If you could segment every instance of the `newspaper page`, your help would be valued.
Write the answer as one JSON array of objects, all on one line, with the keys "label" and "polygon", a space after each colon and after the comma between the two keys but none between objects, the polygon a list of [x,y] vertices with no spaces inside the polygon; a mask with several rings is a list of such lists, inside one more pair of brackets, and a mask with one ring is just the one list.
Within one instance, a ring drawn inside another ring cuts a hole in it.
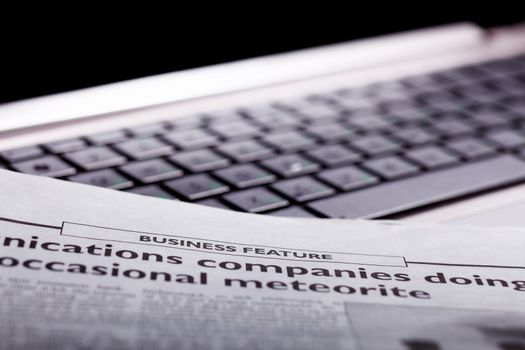
[{"label": "newspaper page", "polygon": [[494,229],[365,221],[279,218],[234,212],[179,202],[140,196],[0,170],[0,349],[324,349],[446,349],[525,349],[525,230],[517,228]]}]

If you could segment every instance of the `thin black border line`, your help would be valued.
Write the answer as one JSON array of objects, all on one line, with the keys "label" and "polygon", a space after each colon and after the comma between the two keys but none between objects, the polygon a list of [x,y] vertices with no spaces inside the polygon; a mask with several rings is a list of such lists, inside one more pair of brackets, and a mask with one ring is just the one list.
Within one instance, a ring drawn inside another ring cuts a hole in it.
[{"label": "thin black border line", "polygon": [[433,265],[442,266],[446,266],[467,267],[477,267],[496,268],[517,269],[525,269],[525,266],[518,266],[496,265],[474,264],[462,264],[446,263],[428,262],[410,261],[406,261],[407,264]]},{"label": "thin black border line", "polygon": [[[153,232],[131,230],[116,228],[101,226],[85,224],[77,223],[68,221],[64,221],[63,224],[66,223],[82,226],[94,227],[127,232],[140,233],[179,238],[183,238],[190,239],[214,242],[232,244],[261,247],[270,248],[276,248],[280,249],[299,250],[295,248],[289,248],[285,247],[271,246],[255,244],[249,244],[216,240],[205,238],[201,238],[191,237],[187,236],[162,234]],[[374,257],[391,257],[395,258],[404,259],[404,256],[388,255],[372,254],[350,253],[329,251],[325,251],[306,249],[299,249],[311,252],[324,253],[344,254],[351,255],[376,256]],[[128,243],[133,243],[131,242],[125,242]]]},{"label": "thin black border line", "polygon": [[277,258],[262,256],[243,255],[237,254],[231,254],[218,252],[214,251],[210,251],[187,248],[178,247],[174,246],[169,246],[157,244],[144,244],[137,242],[131,242],[112,239],[85,237],[84,236],[68,235],[66,234],[62,236],[71,237],[89,239],[99,241],[119,242],[120,243],[134,244],[146,246],[154,246],[172,249],[176,249],[190,251],[195,251],[207,253],[212,254],[216,254],[220,255],[242,257],[257,258],[266,259],[288,261],[296,261],[306,263],[333,263],[353,265],[379,266],[388,267],[393,267],[405,268],[409,266],[397,265],[378,264],[351,262],[345,262],[325,260],[303,260],[295,259]]},{"label": "thin black border line", "polygon": [[59,226],[55,226],[43,224],[36,223],[19,220],[12,219],[1,217],[0,216],[0,221],[4,221],[13,223],[31,226],[41,227],[54,229],[61,230],[61,227]]}]

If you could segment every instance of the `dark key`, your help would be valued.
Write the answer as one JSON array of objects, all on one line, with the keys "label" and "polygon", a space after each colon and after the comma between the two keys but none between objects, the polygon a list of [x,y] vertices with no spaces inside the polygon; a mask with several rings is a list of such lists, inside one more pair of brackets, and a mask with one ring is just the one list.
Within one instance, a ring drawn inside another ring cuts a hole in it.
[{"label": "dark key", "polygon": [[396,156],[392,156],[390,157],[370,160],[365,162],[363,166],[375,173],[388,180],[401,178],[402,177],[413,175],[419,172],[419,168],[411,164]]},{"label": "dark key", "polygon": [[499,77],[490,81],[490,85],[493,86],[500,91],[508,95],[517,97],[521,97],[525,96],[525,81],[521,81],[513,77],[507,77]]},{"label": "dark key", "polygon": [[202,148],[218,144],[218,138],[212,135],[201,129],[190,129],[192,130],[179,131],[169,133],[164,135],[164,138],[169,142],[175,145],[180,148],[185,149],[193,149]]},{"label": "dark key", "polygon": [[118,173],[112,169],[105,169],[84,173],[69,177],[68,180],[75,182],[118,190],[129,188],[133,186],[133,182]]},{"label": "dark key", "polygon": [[318,171],[320,169],[320,165],[302,156],[295,154],[291,154],[289,155],[285,155],[262,161],[261,164],[272,171],[283,177],[289,177],[302,175],[307,174]]},{"label": "dark key", "polygon": [[417,109],[421,107],[421,105],[418,101],[410,99],[401,99],[397,100],[394,100],[385,102],[381,104],[382,109],[386,111],[386,112],[390,114],[401,113],[406,110],[410,110]]},{"label": "dark key", "polygon": [[452,83],[449,79],[441,75],[435,73],[433,74],[424,74],[413,76],[406,78],[402,79],[402,83],[406,85],[411,88],[418,89],[415,91],[428,90],[438,90],[443,88],[443,87]]},{"label": "dark key", "polygon": [[311,124],[321,124],[332,123],[336,121],[341,118],[341,114],[332,107],[318,105],[307,109],[300,110],[300,117],[305,121]]},{"label": "dark key", "polygon": [[257,116],[253,117],[254,122],[259,125],[269,130],[275,130],[277,131],[293,129],[302,124],[298,119],[284,112],[275,112],[271,114]]},{"label": "dark key", "polygon": [[315,218],[316,216],[309,212],[299,207],[295,206],[292,206],[287,208],[281,209],[268,213],[268,215],[276,216],[281,217],[294,217],[311,218]]},{"label": "dark key", "polygon": [[174,196],[169,193],[158,186],[156,185],[145,185],[147,186],[142,186],[133,188],[126,191],[128,192],[136,194],[154,197],[173,200],[177,200]]},{"label": "dark key", "polygon": [[252,140],[247,140],[245,141],[241,141],[229,143],[222,144],[217,148],[220,152],[225,154],[232,158],[238,162],[249,162],[264,159],[269,157],[273,155],[275,152],[268,147],[256,141]]},{"label": "dark key", "polygon": [[338,123],[332,123],[328,124],[318,125],[311,126],[307,128],[307,132],[313,135],[324,142],[327,143],[342,141],[348,141],[353,140],[356,136],[356,132],[348,127],[342,124]]},{"label": "dark key", "polygon": [[508,59],[502,59],[482,64],[482,69],[486,70],[492,73],[501,74],[509,74],[523,71],[525,68],[523,62],[518,59],[514,60]]},{"label": "dark key", "polygon": [[72,175],[76,173],[76,169],[62,160],[55,156],[48,155],[37,159],[28,160],[12,164],[12,167],[16,170],[25,173],[36,175],[40,175],[54,177],[60,177]]},{"label": "dark key", "polygon": [[275,108],[274,106],[266,104],[263,104],[259,105],[241,108],[240,113],[252,119],[257,119],[261,117],[278,114],[283,115],[289,115],[284,113],[280,110]]},{"label": "dark key", "polygon": [[379,179],[375,176],[368,173],[354,166],[349,166],[341,168],[333,169],[324,171],[318,174],[318,178],[343,191],[348,191],[372,185],[378,183]]},{"label": "dark key", "polygon": [[444,120],[431,123],[432,128],[436,130],[442,137],[455,137],[467,135],[472,133],[476,130],[472,125],[464,121],[460,120],[454,120]]},{"label": "dark key", "polygon": [[170,160],[183,167],[187,169],[191,172],[197,172],[208,171],[217,169],[225,167],[231,164],[230,160],[216,153],[209,149],[201,149],[199,150],[189,151],[185,152],[181,152],[169,157]]},{"label": "dark key", "polygon": [[194,200],[224,193],[229,191],[229,187],[218,181],[206,174],[200,174],[196,175],[186,176],[180,179],[172,180],[165,183],[168,188],[173,191],[189,200]]},{"label": "dark key", "polygon": [[421,165],[427,169],[433,169],[456,164],[460,161],[458,157],[440,148],[436,147],[425,147],[409,151],[405,154],[407,158]]},{"label": "dark key", "polygon": [[339,218],[375,218],[442,201],[521,181],[525,179],[525,163],[511,156],[502,155],[498,157],[471,163],[465,163],[461,166],[428,173],[392,182],[382,184],[350,193],[340,194],[330,198],[318,200],[308,204],[310,208],[328,217]]},{"label": "dark key", "polygon": [[167,127],[165,123],[159,122],[161,123],[157,123],[141,125],[129,128],[128,131],[135,137],[148,137],[162,135],[167,132]]},{"label": "dark key", "polygon": [[406,124],[418,124],[427,121],[430,117],[433,112],[427,109],[421,108],[416,109],[407,109],[400,112],[394,113],[387,115],[393,120],[405,123]]},{"label": "dark key", "polygon": [[203,200],[194,202],[196,204],[198,204],[212,207],[224,209],[231,209],[224,204],[218,200],[214,198],[211,198]]},{"label": "dark key", "polygon": [[305,149],[310,148],[316,145],[315,140],[299,132],[295,131],[288,132],[269,134],[262,139],[267,143],[280,150],[284,152],[288,152],[292,151]]},{"label": "dark key", "polygon": [[144,183],[150,183],[174,178],[182,176],[183,174],[182,170],[168,163],[162,159],[152,159],[141,161],[133,162],[120,167],[121,171],[138,181]]},{"label": "dark key", "polygon": [[464,97],[474,102],[483,103],[487,103],[494,102],[498,100],[503,99],[507,94],[503,91],[499,91],[484,84],[469,84],[471,85],[461,86],[456,89],[457,92]]},{"label": "dark key", "polygon": [[44,154],[44,151],[40,147],[34,146],[23,147],[14,149],[10,149],[6,150],[0,152],[1,157],[5,160],[10,163],[31,159],[36,158]]},{"label": "dark key", "polygon": [[260,129],[257,127],[249,123],[248,121],[243,120],[234,122],[217,124],[210,127],[210,130],[218,134],[222,137],[226,139],[234,139],[247,138],[255,136],[260,133]]},{"label": "dark key", "polygon": [[83,139],[77,138],[71,138],[69,139],[61,140],[47,143],[43,145],[46,149],[52,153],[58,154],[63,153],[76,151],[81,150],[87,147],[87,143]]},{"label": "dark key", "polygon": [[373,131],[381,129],[387,129],[391,127],[392,123],[379,116],[369,115],[371,116],[367,116],[355,118],[350,118],[348,121],[349,124],[358,129],[366,131]]},{"label": "dark key", "polygon": [[120,165],[126,163],[126,158],[118,154],[110,149],[106,147],[92,147],[84,150],[79,151],[65,154],[66,158],[78,166],[86,170],[91,170]]},{"label": "dark key", "polygon": [[296,99],[287,99],[286,101],[282,102],[283,101],[275,102],[273,105],[275,108],[280,110],[294,112],[298,112],[312,108],[316,105],[304,98],[298,98]]},{"label": "dark key", "polygon": [[447,143],[447,147],[452,150],[458,153],[467,160],[476,159],[495,154],[497,152],[491,146],[479,139],[470,138],[468,139],[463,139],[454,141]]},{"label": "dark key", "polygon": [[325,145],[327,146],[322,146],[307,152],[308,155],[313,158],[317,161],[328,167],[343,165],[354,163],[360,160],[361,156],[357,153],[341,145]]},{"label": "dark key", "polygon": [[254,188],[256,189],[251,189],[228,194],[222,197],[224,200],[236,207],[246,212],[257,213],[283,207],[289,205],[288,201],[264,188]]},{"label": "dark key", "polygon": [[366,136],[351,142],[351,145],[363,152],[369,155],[374,156],[382,154],[394,153],[400,150],[401,148],[399,144],[389,139],[384,136]]},{"label": "dark key", "polygon": [[252,164],[245,164],[243,165],[238,165],[230,167],[226,169],[219,170],[214,172],[215,175],[230,184],[238,188],[245,188],[270,183],[276,181],[276,176],[257,166]]},{"label": "dark key", "polygon": [[403,128],[393,134],[393,136],[397,138],[401,141],[406,145],[411,146],[419,146],[435,142],[438,138],[436,134],[431,132],[424,128],[420,127],[406,127],[408,128]]},{"label": "dark key", "polygon": [[328,196],[334,194],[335,190],[317,181],[310,177],[301,177],[293,179],[280,181],[272,185],[272,188],[289,198],[290,198],[298,202],[303,202]]},{"label": "dark key", "polygon": [[228,110],[223,111],[217,111],[212,113],[208,113],[203,116],[204,121],[211,125],[215,125],[227,123],[227,124],[242,121],[245,119],[241,114],[236,111]]},{"label": "dark key", "polygon": [[494,143],[498,146],[505,149],[511,149],[519,147],[525,145],[525,133],[512,130],[497,130],[489,133],[485,135],[486,139]]},{"label": "dark key", "polygon": [[142,159],[153,158],[168,155],[173,153],[173,147],[161,141],[154,137],[150,137],[146,138],[140,138],[134,139],[121,143],[114,145],[115,148],[126,155],[130,158],[135,159]]},{"label": "dark key", "polygon": [[429,340],[421,340],[417,339],[419,340],[403,340],[403,343],[406,348],[406,350],[442,350],[440,346],[437,342]]},{"label": "dark key", "polygon": [[202,127],[204,124],[203,116],[199,115],[194,116],[182,118],[178,118],[174,120],[168,121],[168,125],[172,128],[173,128],[177,131],[196,129]]},{"label": "dark key", "polygon": [[127,135],[126,135],[125,131],[121,130],[108,132],[92,135],[86,137],[89,142],[95,145],[99,146],[117,143],[122,142],[128,139]]},{"label": "dark key", "polygon": [[[508,101],[507,105],[505,106],[513,112],[513,113],[519,117],[524,118],[525,116],[525,98],[516,98]],[[524,82],[524,86],[523,90],[525,96],[525,84]],[[525,79],[524,77],[524,81],[525,83]]]}]

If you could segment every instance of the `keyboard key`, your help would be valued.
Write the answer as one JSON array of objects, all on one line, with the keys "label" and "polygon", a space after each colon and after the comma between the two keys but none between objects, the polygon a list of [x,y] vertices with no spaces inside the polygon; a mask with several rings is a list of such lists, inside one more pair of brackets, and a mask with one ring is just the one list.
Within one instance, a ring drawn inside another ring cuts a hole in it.
[{"label": "keyboard key", "polygon": [[189,200],[194,200],[224,193],[229,191],[229,187],[218,181],[206,174],[194,175],[186,176],[180,179],[172,180],[164,183],[168,188],[173,191]]},{"label": "keyboard key", "polygon": [[214,198],[211,198],[203,200],[194,202],[196,204],[198,204],[213,207],[223,209],[231,209],[224,204],[218,200]]},{"label": "keyboard key", "polygon": [[365,162],[363,166],[375,173],[388,180],[396,179],[407,176],[413,175],[419,172],[419,168],[395,156],[390,157],[370,160]]},{"label": "keyboard key", "polygon": [[216,153],[209,149],[201,149],[197,150],[185,152],[181,152],[169,157],[169,160],[172,161],[178,165],[187,169],[191,172],[200,172],[213,170],[225,167],[231,164],[230,160]]},{"label": "keyboard key", "polygon": [[230,184],[238,188],[245,188],[270,183],[276,181],[276,176],[257,166],[252,164],[245,164],[243,165],[238,165],[230,167],[226,169],[219,170],[214,172],[215,175]]},{"label": "keyboard key", "polygon": [[406,127],[408,128],[403,128],[393,134],[393,136],[400,140],[404,144],[410,146],[419,146],[432,143],[437,141],[438,137],[426,129],[421,127]]},{"label": "keyboard key", "polygon": [[381,106],[383,110],[390,114],[402,113],[403,111],[408,110],[418,109],[422,106],[421,105],[418,101],[409,99],[399,99],[401,100],[396,100],[388,101],[382,104]]},{"label": "keyboard key", "polygon": [[145,185],[147,186],[142,186],[133,188],[126,191],[128,192],[136,194],[148,196],[160,198],[173,200],[177,200],[174,196],[169,193],[158,186],[156,185]]},{"label": "keyboard key", "polygon": [[464,121],[460,120],[443,120],[441,121],[433,122],[431,125],[433,129],[434,129],[443,137],[455,137],[467,135],[472,133],[476,130],[472,125]]},{"label": "keyboard key", "polygon": [[280,181],[272,185],[272,188],[289,198],[290,198],[298,202],[303,202],[328,196],[334,194],[335,190],[317,181],[310,177],[301,177],[293,179]]},{"label": "keyboard key", "polygon": [[500,147],[506,149],[511,149],[519,147],[525,145],[525,135],[521,132],[516,131],[512,130],[497,130],[489,133],[485,135],[486,139],[494,143]]},{"label": "keyboard key", "polygon": [[478,139],[470,138],[468,139],[463,139],[454,141],[447,143],[447,147],[452,150],[458,153],[467,160],[476,159],[487,156],[495,154],[496,152],[493,148],[486,143]]},{"label": "keyboard key", "polygon": [[135,137],[149,137],[162,135],[167,132],[167,127],[165,123],[159,122],[161,123],[146,124],[133,127],[126,129]]},{"label": "keyboard key", "polygon": [[477,126],[489,129],[495,128],[501,126],[505,126],[509,123],[508,114],[507,112],[494,108],[478,108],[469,112],[470,120],[476,124]]},{"label": "keyboard key", "polygon": [[336,218],[376,218],[435,203],[445,200],[451,199],[504,185],[525,180],[525,163],[511,156],[502,155],[498,157],[471,163],[465,163],[460,166],[428,173],[388,183],[384,183],[379,185],[353,192],[341,194],[311,202],[307,206],[327,217]]},{"label": "keyboard key", "polygon": [[299,132],[295,131],[289,131],[291,132],[286,132],[274,134],[268,134],[262,139],[267,143],[283,152],[288,152],[292,151],[305,149],[310,148],[316,145],[315,140],[304,135]]},{"label": "keyboard key", "polygon": [[87,143],[83,139],[77,138],[71,138],[69,139],[61,140],[47,143],[43,145],[46,149],[52,153],[58,154],[63,153],[71,152],[81,150],[87,147]]},{"label": "keyboard key", "polygon": [[142,183],[149,183],[166,180],[182,176],[183,174],[182,170],[168,163],[162,159],[152,159],[141,161],[133,162],[120,167],[120,170],[129,176]]},{"label": "keyboard key", "polygon": [[341,168],[326,170],[318,174],[318,178],[343,191],[348,191],[357,189],[375,184],[379,182],[379,178],[353,166],[348,166]]},{"label": "keyboard key", "polygon": [[291,207],[270,212],[269,215],[281,217],[296,217],[311,218],[315,218],[316,216],[299,207],[295,206],[291,206]]},{"label": "keyboard key", "polygon": [[273,112],[275,113],[264,115],[258,116],[254,116],[253,122],[268,130],[272,130],[279,131],[293,129],[302,124],[297,118],[283,112]]},{"label": "keyboard key", "polygon": [[236,207],[244,211],[252,213],[257,213],[283,207],[289,205],[288,201],[264,188],[254,188],[256,189],[251,189],[228,194],[222,197],[224,200]]},{"label": "keyboard key", "polygon": [[18,148],[5,150],[0,152],[1,157],[5,160],[10,163],[36,158],[44,154],[44,151],[40,147],[34,146],[29,146],[25,147]]},{"label": "keyboard key", "polygon": [[80,174],[67,178],[71,181],[91,185],[113,189],[118,190],[129,188],[133,186],[133,182],[118,173],[112,169],[104,169]]},{"label": "keyboard key", "polygon": [[92,170],[109,167],[120,165],[126,163],[126,158],[118,154],[110,149],[106,147],[93,147],[83,150],[65,154],[65,158],[80,167],[86,170]]},{"label": "keyboard key", "polygon": [[307,152],[308,156],[312,157],[317,161],[328,167],[350,164],[359,161],[362,157],[357,153],[348,149],[341,145],[327,145],[311,150]]},{"label": "keyboard key", "polygon": [[149,137],[147,138],[142,138],[134,139],[121,143],[114,145],[115,149],[125,154],[130,158],[140,160],[138,159],[142,159],[153,158],[168,155],[173,153],[173,147],[162,142],[154,137]]},{"label": "keyboard key", "polygon": [[35,175],[39,175],[53,177],[60,177],[72,175],[76,173],[76,169],[62,160],[55,156],[48,155],[37,159],[28,160],[12,164],[12,167],[16,170],[21,172]]},{"label": "keyboard key", "polygon": [[497,101],[503,98],[507,95],[504,91],[499,91],[485,84],[468,84],[470,85],[461,86],[455,89],[461,96],[474,102],[483,103],[488,103]]},{"label": "keyboard key", "polygon": [[299,111],[301,119],[308,123],[316,125],[316,124],[320,124],[333,123],[341,118],[341,114],[332,107],[319,105],[306,109]]},{"label": "keyboard key", "polygon": [[346,141],[353,140],[356,136],[356,132],[353,130],[339,123],[331,123],[329,124],[315,125],[307,128],[307,133],[311,134],[326,143],[329,143],[341,141]]},{"label": "keyboard key", "polygon": [[388,115],[393,121],[397,121],[406,124],[420,124],[428,120],[431,116],[433,112],[427,109],[423,108],[416,109],[407,109],[396,113],[392,113]]},{"label": "keyboard key", "polygon": [[355,118],[351,118],[347,121],[350,125],[358,129],[366,131],[373,131],[381,129],[387,129],[392,126],[392,123],[379,116],[370,115],[362,117]]},{"label": "keyboard key", "polygon": [[203,116],[199,115],[196,115],[196,116],[180,118],[173,120],[167,122],[168,126],[169,126],[177,131],[196,129],[203,126],[204,124]]},{"label": "keyboard key", "polygon": [[244,121],[244,117],[236,111],[228,110],[223,111],[217,111],[212,113],[208,113],[203,116],[203,120],[209,124],[215,126],[214,125],[235,123]]},{"label": "keyboard key", "polygon": [[178,131],[169,133],[163,136],[167,141],[175,145],[180,148],[185,149],[194,149],[207,147],[217,145],[218,143],[218,138],[200,129],[191,129],[193,130]]},{"label": "keyboard key", "polygon": [[92,135],[86,137],[89,142],[94,145],[100,146],[112,144],[124,141],[128,139],[128,138],[124,130],[118,130]]},{"label": "keyboard key", "polygon": [[260,133],[260,129],[247,121],[243,120],[244,121],[239,121],[227,123],[223,123],[211,126],[209,129],[218,134],[222,137],[226,139],[232,139],[247,138],[255,136]]},{"label": "keyboard key", "polygon": [[253,140],[245,140],[247,141],[242,141],[222,144],[217,148],[221,153],[225,154],[233,159],[238,162],[249,162],[264,159],[269,157],[273,155],[274,151],[258,142]]},{"label": "keyboard key", "polygon": [[275,173],[283,177],[289,177],[302,175],[307,174],[318,171],[320,169],[320,165],[306,158],[296,154],[291,154],[289,155],[285,155],[262,161],[261,164]]},{"label": "keyboard key", "polygon": [[406,153],[406,157],[415,162],[421,165],[427,169],[433,169],[453,165],[459,163],[459,158],[452,154],[440,148],[436,147],[427,147],[423,148],[412,150]]},{"label": "keyboard key", "polygon": [[384,136],[366,136],[351,142],[351,145],[363,152],[371,156],[374,156],[382,154],[394,153],[400,150],[400,145]]}]

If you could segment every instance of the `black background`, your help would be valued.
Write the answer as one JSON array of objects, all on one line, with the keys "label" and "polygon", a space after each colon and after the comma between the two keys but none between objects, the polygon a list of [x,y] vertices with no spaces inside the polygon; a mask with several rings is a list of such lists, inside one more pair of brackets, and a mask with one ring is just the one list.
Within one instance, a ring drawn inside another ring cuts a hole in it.
[{"label": "black background", "polygon": [[233,14],[217,16],[211,21],[194,14],[186,17],[180,14],[168,20],[162,19],[152,23],[135,18],[133,25],[122,26],[117,23],[102,27],[95,19],[77,24],[73,19],[69,23],[50,26],[45,22],[37,24],[23,32],[11,27],[3,31],[2,51],[0,58],[0,102],[6,102],[135,78],[228,61],[316,46],[435,25],[464,21],[474,21],[485,26],[493,26],[525,19],[525,15],[518,6],[510,7],[506,6],[498,9],[458,11],[437,11],[431,8],[422,8],[419,12],[385,13],[378,15],[377,10],[359,11],[344,8],[314,9],[308,15],[288,12],[281,14],[277,12],[261,13],[257,16]]}]

